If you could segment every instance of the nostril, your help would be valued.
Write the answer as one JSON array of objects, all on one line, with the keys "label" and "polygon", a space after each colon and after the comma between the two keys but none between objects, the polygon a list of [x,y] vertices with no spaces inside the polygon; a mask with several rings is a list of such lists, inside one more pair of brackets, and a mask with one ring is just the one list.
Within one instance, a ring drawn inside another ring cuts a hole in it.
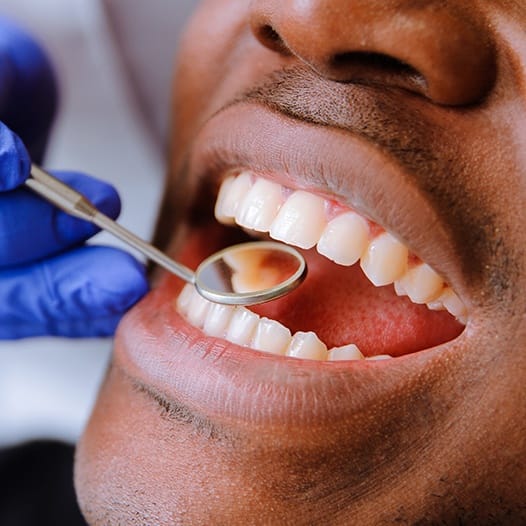
[{"label": "nostril", "polygon": [[402,74],[417,75],[416,70],[409,65],[397,59],[381,53],[367,52],[347,52],[337,54],[333,57],[332,62],[333,67],[338,68],[356,67],[357,66],[375,69],[389,73]]},{"label": "nostril", "polygon": [[389,84],[395,84],[401,87],[422,93],[427,89],[427,83],[425,77],[417,70],[407,63],[388,55],[382,53],[368,52],[361,52],[350,52],[338,53],[333,56],[330,62],[330,68],[335,72],[336,80],[342,81],[367,82],[371,83],[388,81]]},{"label": "nostril", "polygon": [[266,40],[274,42],[280,42],[281,40],[279,34],[275,31],[273,27],[269,25],[266,25],[260,28],[260,36]]},{"label": "nostril", "polygon": [[258,40],[264,45],[268,48],[281,54],[290,55],[290,51],[287,46],[282,39],[279,34],[271,25],[266,24],[262,25],[256,29],[255,34]]}]

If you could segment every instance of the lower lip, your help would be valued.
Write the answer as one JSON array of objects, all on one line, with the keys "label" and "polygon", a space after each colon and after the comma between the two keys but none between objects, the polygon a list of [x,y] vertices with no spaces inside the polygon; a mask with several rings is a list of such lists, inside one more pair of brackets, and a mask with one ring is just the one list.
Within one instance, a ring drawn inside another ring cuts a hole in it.
[{"label": "lower lip", "polygon": [[[181,287],[180,282],[166,275],[160,281],[157,288],[128,313],[121,324],[116,337],[114,363],[140,384],[161,394],[166,400],[212,420],[241,419],[246,422],[298,425],[344,417],[370,404],[377,403],[386,397],[396,396],[402,386],[421,382],[441,369],[441,364],[461,342],[463,335],[451,342],[428,350],[385,361],[335,362],[320,362],[275,356],[235,345],[224,340],[209,337],[186,322],[176,311],[175,300]],[[339,403],[344,396],[345,404]]]}]

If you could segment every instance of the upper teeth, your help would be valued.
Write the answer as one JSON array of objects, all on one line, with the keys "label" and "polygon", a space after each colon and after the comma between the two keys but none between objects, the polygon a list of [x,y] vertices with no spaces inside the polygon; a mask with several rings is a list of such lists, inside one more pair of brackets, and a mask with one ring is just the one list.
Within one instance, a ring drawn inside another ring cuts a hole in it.
[{"label": "upper teeth", "polygon": [[[227,177],[221,186],[215,208],[216,219],[227,224],[235,223],[248,229],[269,233],[270,237],[303,248],[316,247],[319,253],[341,265],[352,265],[360,259],[360,264],[365,274],[376,287],[394,283],[397,294],[406,295],[415,303],[426,303],[433,309],[446,308],[461,320],[466,314],[465,307],[457,305],[460,301],[439,275],[427,265],[413,257],[409,266],[409,253],[407,248],[388,232],[383,231],[376,225],[350,210],[335,205],[323,198],[305,191],[294,191],[246,171]],[[455,303],[454,309],[447,308]]]},{"label": "upper teeth", "polygon": [[[397,295],[407,295],[412,302],[426,304],[433,310],[446,309],[460,321],[465,322],[466,308],[456,294],[432,268],[409,254],[408,249],[392,235],[350,209],[335,204],[321,197],[302,190],[292,190],[245,171],[237,175],[230,175],[222,182],[215,208],[216,218],[222,223],[239,225],[247,229],[268,233],[272,238],[307,249],[315,246],[318,252],[340,265],[352,265],[358,261],[365,274],[375,286],[394,284]],[[204,304],[197,299],[180,303],[191,322],[202,327],[207,334],[225,337],[231,341],[280,354],[316,358],[326,355],[331,359],[350,359],[362,354],[353,344],[327,352],[325,345],[312,333],[296,333],[291,340],[290,331],[276,322],[258,317],[246,309],[226,309],[220,306],[210,307],[215,311],[213,316],[203,316]],[[270,332],[274,335],[270,340],[267,336]],[[275,339],[276,343],[262,343]]]}]

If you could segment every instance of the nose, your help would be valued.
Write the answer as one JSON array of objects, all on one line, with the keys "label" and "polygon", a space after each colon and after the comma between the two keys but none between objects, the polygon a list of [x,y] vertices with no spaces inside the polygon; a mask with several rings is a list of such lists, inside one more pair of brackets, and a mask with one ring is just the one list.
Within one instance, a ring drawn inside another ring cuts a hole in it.
[{"label": "nose", "polygon": [[496,52],[486,26],[474,10],[457,2],[442,0],[252,0],[250,7],[250,20],[253,33],[264,46],[282,55],[297,58],[328,79],[341,82],[356,82],[405,88],[423,95],[439,105],[468,105],[483,99],[493,87],[496,74]]}]

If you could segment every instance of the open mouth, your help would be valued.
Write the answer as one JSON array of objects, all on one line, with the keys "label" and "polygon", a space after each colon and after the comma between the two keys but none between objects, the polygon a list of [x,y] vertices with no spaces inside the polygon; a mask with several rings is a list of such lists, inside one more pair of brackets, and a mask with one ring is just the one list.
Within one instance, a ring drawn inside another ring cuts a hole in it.
[{"label": "open mouth", "polygon": [[[309,268],[306,279],[296,290],[281,298],[249,308],[224,306],[206,301],[172,274],[161,273],[152,292],[125,316],[116,335],[114,365],[178,419],[182,413],[212,424],[248,421],[283,425],[329,422],[392,397],[406,385],[408,398],[446,372],[471,333],[464,330],[471,318],[469,295],[449,230],[427,195],[415,188],[414,180],[380,149],[350,134],[326,127],[309,126],[255,104],[232,105],[210,118],[200,129],[183,164],[189,186],[184,188],[183,202],[190,206],[183,221],[173,225],[170,254],[190,268],[196,268],[206,257],[230,244],[270,237],[300,248]],[[170,196],[171,213],[178,198]],[[343,394],[352,392],[352,402]]]},{"label": "open mouth", "polygon": [[224,225],[222,237],[239,236],[241,229],[249,237],[274,239],[301,249],[308,263],[309,272],[305,283],[287,297],[254,307],[233,307],[211,303],[203,298],[190,286],[184,287],[177,300],[177,310],[191,325],[210,337],[223,339],[236,345],[275,355],[324,361],[361,360],[378,360],[410,354],[450,341],[461,333],[467,320],[467,309],[453,289],[440,274],[414,254],[400,241],[381,226],[338,200],[305,190],[295,184],[282,184],[288,175],[260,174],[249,166],[230,167],[212,178],[218,181],[214,214],[216,222]]}]

